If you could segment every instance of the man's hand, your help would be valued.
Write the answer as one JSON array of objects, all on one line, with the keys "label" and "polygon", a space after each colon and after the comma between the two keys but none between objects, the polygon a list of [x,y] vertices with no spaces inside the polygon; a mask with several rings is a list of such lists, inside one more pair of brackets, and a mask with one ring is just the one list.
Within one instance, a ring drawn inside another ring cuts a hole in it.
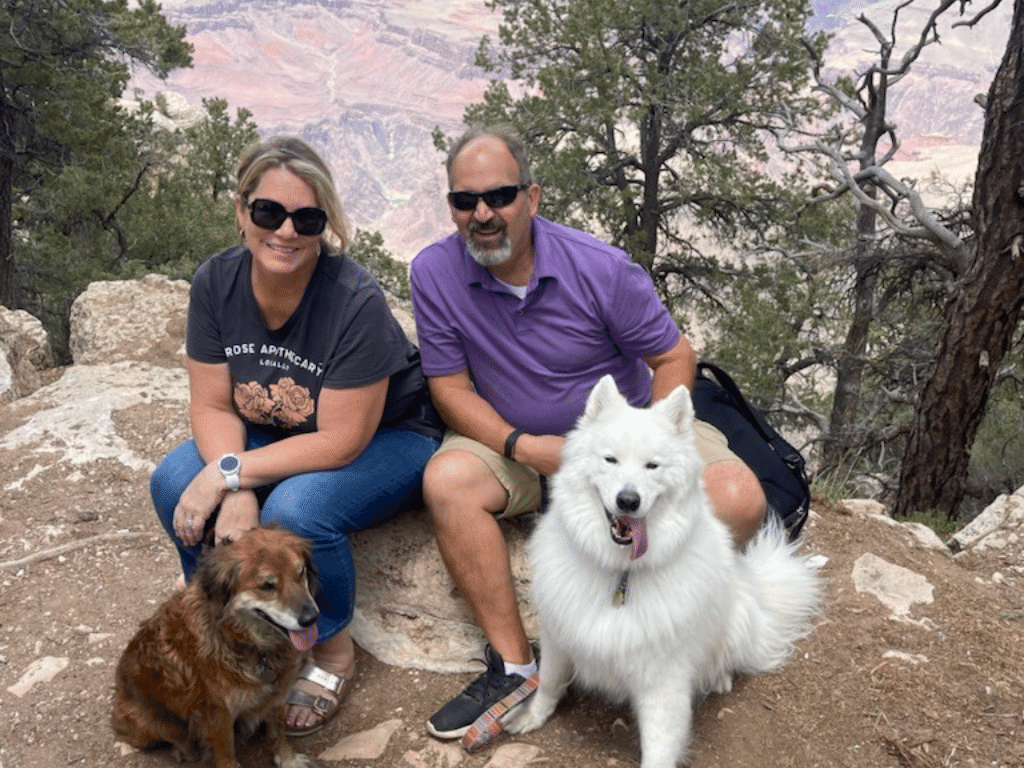
[{"label": "man's hand", "polygon": [[516,461],[531,467],[543,476],[550,476],[561,466],[561,450],[565,441],[563,437],[555,435],[533,435],[524,433],[517,440],[514,453]]}]

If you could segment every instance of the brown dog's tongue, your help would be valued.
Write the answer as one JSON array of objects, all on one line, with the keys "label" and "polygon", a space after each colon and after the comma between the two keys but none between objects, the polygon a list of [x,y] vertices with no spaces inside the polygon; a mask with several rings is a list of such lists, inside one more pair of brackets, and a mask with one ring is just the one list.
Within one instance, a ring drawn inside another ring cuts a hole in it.
[{"label": "brown dog's tongue", "polygon": [[299,651],[303,653],[307,652],[315,645],[318,638],[318,631],[315,622],[312,626],[306,629],[297,631],[289,630],[289,637],[295,648]]},{"label": "brown dog's tongue", "polygon": [[631,561],[643,556],[647,549],[646,518],[634,518],[629,516],[625,516],[619,519],[624,521],[629,530],[629,534],[632,541]]}]

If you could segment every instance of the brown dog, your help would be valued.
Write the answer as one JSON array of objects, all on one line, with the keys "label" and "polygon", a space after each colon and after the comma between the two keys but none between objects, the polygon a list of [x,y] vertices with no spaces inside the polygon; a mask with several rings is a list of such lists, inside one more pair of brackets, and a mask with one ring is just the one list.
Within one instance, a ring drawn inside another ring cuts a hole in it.
[{"label": "brown dog", "polygon": [[302,665],[302,655],[315,644],[318,610],[312,595],[314,572],[307,542],[280,529],[254,529],[233,543],[212,548],[202,557],[190,585],[163,604],[152,617],[143,622],[122,655],[116,673],[112,721],[116,735],[139,750],[170,744],[180,760],[196,761],[210,750],[215,768],[237,768],[233,727],[238,723],[242,732],[251,736],[263,721],[274,747],[275,763],[281,768],[306,768],[313,763],[293,751],[283,733],[283,702]]}]

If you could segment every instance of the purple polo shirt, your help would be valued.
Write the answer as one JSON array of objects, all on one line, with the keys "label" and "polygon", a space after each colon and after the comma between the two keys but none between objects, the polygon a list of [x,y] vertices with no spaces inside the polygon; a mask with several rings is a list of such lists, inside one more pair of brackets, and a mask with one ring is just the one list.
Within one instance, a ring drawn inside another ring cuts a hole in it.
[{"label": "purple polo shirt", "polygon": [[612,373],[620,390],[633,405],[646,406],[651,398],[651,374],[643,358],[665,353],[678,343],[682,334],[659,299],[649,275],[622,252],[586,234],[536,216],[533,220],[535,268],[522,301],[471,258],[457,232],[425,248],[411,263],[411,285],[423,370],[427,376],[451,375],[468,369],[478,393],[510,424],[531,434],[565,434],[574,426],[595,383],[606,373]]}]

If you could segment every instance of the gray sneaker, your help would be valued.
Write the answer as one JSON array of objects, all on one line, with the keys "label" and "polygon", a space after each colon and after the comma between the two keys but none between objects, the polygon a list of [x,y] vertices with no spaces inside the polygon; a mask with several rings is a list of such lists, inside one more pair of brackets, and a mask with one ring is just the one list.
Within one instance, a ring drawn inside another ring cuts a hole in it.
[{"label": "gray sneaker", "polygon": [[461,738],[473,723],[493,705],[522,685],[526,679],[518,674],[507,675],[504,671],[504,662],[500,654],[488,644],[485,648],[485,662],[488,668],[479,677],[474,680],[457,696],[451,700],[429,718],[427,722],[427,729],[430,734],[440,739],[452,739]]}]

